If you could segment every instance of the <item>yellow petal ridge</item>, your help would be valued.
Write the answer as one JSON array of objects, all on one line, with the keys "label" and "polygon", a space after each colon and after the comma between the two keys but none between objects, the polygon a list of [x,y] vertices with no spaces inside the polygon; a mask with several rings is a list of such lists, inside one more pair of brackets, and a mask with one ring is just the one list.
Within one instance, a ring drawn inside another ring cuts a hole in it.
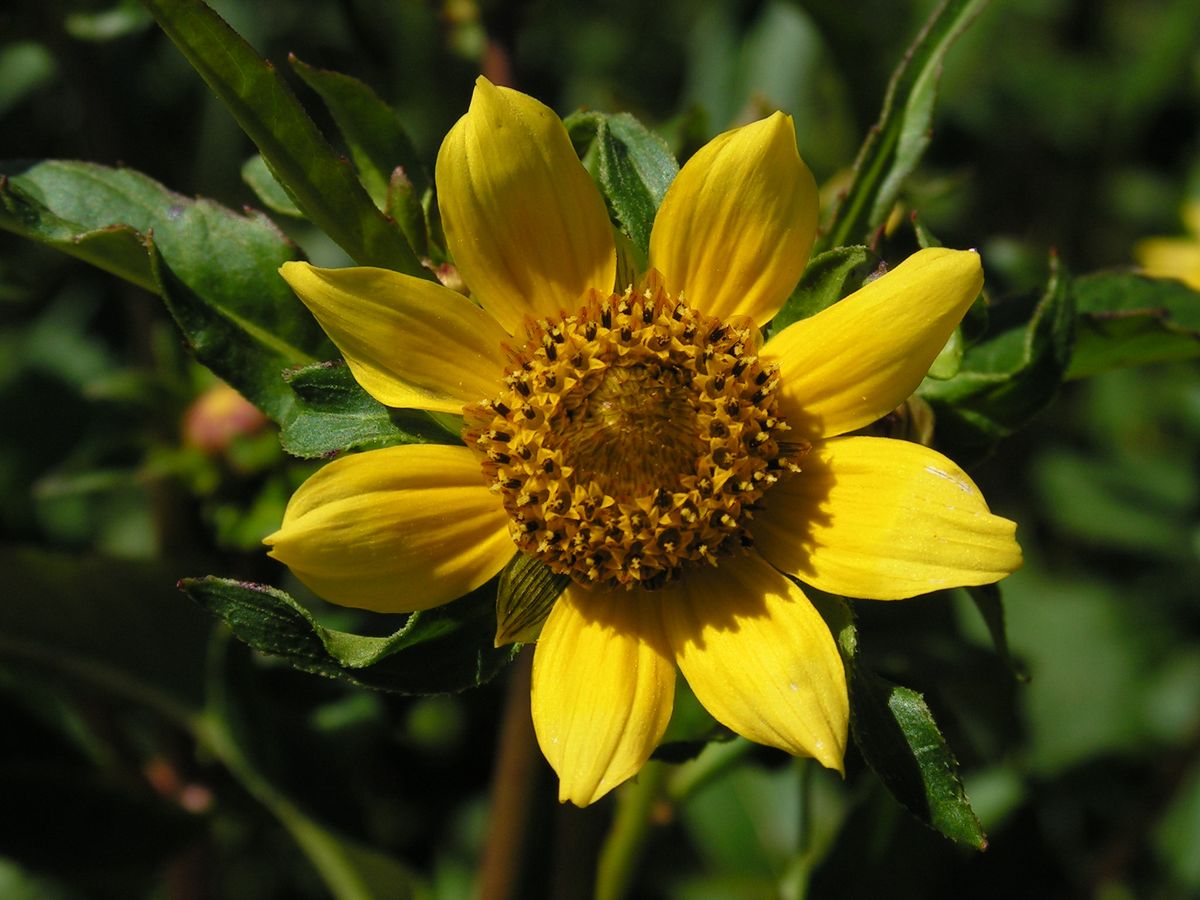
[{"label": "yellow petal ridge", "polygon": [[688,160],[668,190],[656,217],[650,241],[650,265],[663,273],[671,293],[683,292],[689,305],[718,317],[748,316],[761,326],[776,314],[796,284],[810,254],[817,227],[818,204],[816,183],[798,153],[792,119],[780,111],[767,118],[717,136]]},{"label": "yellow petal ridge", "polygon": [[289,500],[280,529],[265,539],[271,556],[286,564],[303,583],[324,599],[343,605],[385,612],[415,611],[444,604],[480,586],[499,571],[516,552],[507,531],[508,518],[499,502],[483,484],[478,462],[467,448],[435,445],[408,445],[374,450],[337,459],[310,477]]},{"label": "yellow petal ridge", "polygon": [[864,599],[901,599],[946,588],[993,583],[1019,568],[1022,560],[1013,522],[991,513],[977,486],[957,465],[936,451],[906,441],[868,437],[843,437],[815,445],[802,462],[802,470],[769,491],[752,527],[757,548],[774,566],[824,591]]},{"label": "yellow petal ridge", "polygon": [[831,437],[864,426],[886,414],[911,395],[983,286],[983,272],[977,252],[930,248],[917,252],[891,271],[818,314],[794,323],[771,338],[762,349],[762,359],[779,364],[781,381],[779,392],[781,408],[790,426],[806,438]]},{"label": "yellow petal ridge", "polygon": [[449,249],[473,296],[513,335],[526,317],[545,318],[564,310],[573,311],[580,296],[591,287],[606,292],[612,290],[616,271],[615,245],[604,202],[575,153],[565,129],[553,111],[536,100],[512,89],[497,87],[482,77],[478,78],[468,113],[451,129],[442,145],[435,168],[439,207]]},{"label": "yellow petal ridge", "polygon": [[641,770],[664,733],[672,711],[675,683],[674,665],[666,650],[656,597],[615,588],[586,589],[572,584],[559,598],[545,623],[534,655],[531,700],[534,725],[541,750],[560,778],[559,799],[582,807],[594,802]]},{"label": "yellow petal ridge", "polygon": [[287,262],[279,269],[281,274],[343,354],[356,380],[373,397],[388,406],[452,413],[495,392],[501,378],[504,360],[501,345],[510,336],[489,314],[458,293],[432,282],[379,268],[357,267],[324,270],[302,262]]}]

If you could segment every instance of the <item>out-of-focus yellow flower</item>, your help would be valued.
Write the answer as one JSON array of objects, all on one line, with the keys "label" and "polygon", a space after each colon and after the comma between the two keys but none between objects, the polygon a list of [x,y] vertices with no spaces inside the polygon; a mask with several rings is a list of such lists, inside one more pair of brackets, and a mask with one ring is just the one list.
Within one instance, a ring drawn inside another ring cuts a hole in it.
[{"label": "out-of-focus yellow flower", "polygon": [[1182,281],[1195,290],[1200,290],[1200,201],[1194,201],[1185,206],[1182,215],[1189,237],[1158,237],[1145,239],[1135,246],[1134,255],[1146,274],[1155,277],[1174,278]]},{"label": "out-of-focus yellow flower", "polygon": [[926,249],[833,307],[780,331],[763,345],[759,328],[776,314],[799,278],[814,240],[818,207],[813,179],[798,154],[791,120],[781,113],[716,137],[686,164],[665,196],[652,230],[648,271],[634,284],[616,284],[616,252],[605,204],[575,154],[561,122],[541,102],[479,79],[470,108],[443,142],[435,173],[448,246],[475,301],[431,282],[377,268],[326,270],[289,262],[281,272],[337,344],[362,387],[387,405],[464,414],[464,446],[403,445],[349,456],[328,464],[298,490],[269,546],[304,583],[332,602],[384,611],[420,610],[448,602],[485,583],[519,551],[572,578],[546,619],[533,660],[532,712],[540,746],[560,777],[560,799],[588,805],[639,770],[662,737],[672,711],[677,666],[713,717],[744,736],[841,770],[849,720],[846,677],[833,637],[796,580],[837,594],[885,600],[997,580],[1021,565],[1012,522],[992,515],[975,485],[954,463],[930,449],[902,441],[847,435],[890,411],[910,395],[983,285],[976,253]]}]

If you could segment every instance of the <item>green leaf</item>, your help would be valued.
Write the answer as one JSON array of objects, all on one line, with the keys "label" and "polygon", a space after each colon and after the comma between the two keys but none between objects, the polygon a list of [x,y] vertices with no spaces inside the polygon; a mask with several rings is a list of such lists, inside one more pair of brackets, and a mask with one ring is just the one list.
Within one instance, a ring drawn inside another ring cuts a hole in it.
[{"label": "green leaf", "polygon": [[875,255],[864,246],[835,247],[810,259],[796,288],[771,323],[772,331],[778,331],[797,321],[814,315],[856,290],[862,283],[866,267],[877,260]]},{"label": "green leaf", "polygon": [[491,679],[512,657],[514,651],[493,649],[492,643],[495,625],[494,592],[485,586],[454,602],[432,610],[411,614],[403,626],[388,637],[363,636],[321,626],[304,608],[285,592],[271,587],[209,576],[181,581],[179,586],[196,602],[229,625],[237,637],[258,651],[278,656],[296,668],[374,689],[410,694],[446,693],[477,686]]},{"label": "green leaf", "polygon": [[925,823],[951,840],[979,850],[986,849],[987,840],[966,796],[958,774],[958,765],[921,694],[907,688],[892,684],[856,665],[852,685],[852,730],[855,741],[864,758],[899,802]]},{"label": "green leaf", "polygon": [[822,250],[865,239],[886,221],[907,179],[914,170],[931,141],[933,112],[944,59],[950,47],[986,6],[987,0],[943,0],[931,15],[892,75],[879,119],[869,132],[855,161],[852,183],[834,212],[830,226],[824,235],[818,238],[817,249]]},{"label": "green leaf", "polygon": [[322,99],[332,116],[350,152],[363,185],[378,207],[384,208],[392,175],[396,168],[400,167],[420,198],[430,186],[429,177],[396,111],[386,103],[366,84],[348,75],[315,67],[305,63],[292,54],[289,61],[293,69]]},{"label": "green leaf", "polygon": [[959,780],[957,764],[920,693],[886,681],[863,667],[858,659],[858,640],[853,611],[845,599],[807,588],[806,593],[835,638],[850,681],[852,735],[864,759],[898,801],[923,822],[949,838],[980,850],[986,848],[986,839]]},{"label": "green leaf", "polygon": [[1076,342],[1067,377],[1072,379],[1086,377],[1116,368],[1200,357],[1200,293],[1175,280],[1152,278],[1128,272],[1092,273],[1077,279],[1073,286],[1077,318]]},{"label": "green leaf", "polygon": [[86,163],[52,161],[8,167],[11,174],[0,187],[0,225],[88,260],[143,287],[160,293],[198,359],[235,387],[278,422],[287,418],[295,397],[281,377],[281,370],[335,355],[335,349],[276,272],[281,263],[297,258],[297,248],[267,218],[255,212],[241,215],[206,199],[194,200],[172,192],[140,173]]},{"label": "green leaf", "polygon": [[665,142],[628,113],[612,115],[596,112],[586,112],[569,116],[565,122],[577,148],[594,155],[593,174],[615,218],[642,254],[648,253],[650,236],[655,216],[665,194],[678,171],[678,164]]},{"label": "green leaf", "polygon": [[1028,322],[1011,328],[966,350],[956,376],[945,380],[925,379],[918,392],[936,412],[938,444],[959,460],[982,456],[996,441],[1016,431],[1054,398],[1066,373],[1074,340],[1074,306],[1069,277],[1052,257],[1049,281]]},{"label": "green leaf", "polygon": [[372,202],[349,163],[335,153],[274,67],[259,57],[255,50],[209,7],[199,0],[142,0],[162,29],[222,102],[258,148],[272,173],[303,213],[360,264],[379,266],[421,277],[433,277],[421,265],[399,231]]},{"label": "green leaf", "polygon": [[426,218],[425,207],[415,187],[402,167],[397,167],[391,174],[388,185],[385,206],[386,213],[393,218],[417,254],[427,256],[431,252],[430,225]]},{"label": "green leaf", "polygon": [[555,573],[542,563],[519,552],[501,573],[496,600],[496,615],[497,625],[494,643],[497,647],[512,643],[524,643],[536,640],[555,602],[570,582],[569,576]]},{"label": "green leaf", "polygon": [[0,227],[65,252],[150,291],[156,290],[150,264],[149,251],[144,236],[131,226],[106,223],[92,227],[68,221],[54,214],[43,202],[21,188],[8,174],[0,175]]},{"label": "green leaf", "polygon": [[252,189],[259,200],[271,211],[294,218],[304,218],[304,214],[299,210],[283,188],[276,180],[260,154],[255,154],[246,160],[241,169],[242,180]]},{"label": "green leaf", "polygon": [[280,439],[285,450],[293,455],[306,458],[324,458],[346,450],[364,449],[411,443],[459,443],[457,437],[420,410],[391,409],[376,401],[358,385],[348,367],[342,361],[331,361],[285,371],[283,376],[296,398],[290,413],[283,423]]}]

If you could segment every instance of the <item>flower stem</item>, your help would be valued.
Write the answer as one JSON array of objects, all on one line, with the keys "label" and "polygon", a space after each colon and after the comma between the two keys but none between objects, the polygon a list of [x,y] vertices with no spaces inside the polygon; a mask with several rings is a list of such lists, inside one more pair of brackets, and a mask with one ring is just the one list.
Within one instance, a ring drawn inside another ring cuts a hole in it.
[{"label": "flower stem", "polygon": [[516,896],[531,805],[535,792],[533,788],[536,759],[536,745],[530,718],[529,703],[532,651],[526,650],[514,662],[507,691],[493,775],[488,833],[479,875],[479,897],[483,900],[507,900]]},{"label": "flower stem", "polygon": [[636,779],[618,789],[616,814],[601,851],[596,880],[596,900],[620,900],[627,895],[649,831],[652,813],[656,802],[661,798],[666,774],[666,765],[658,762],[649,762]]},{"label": "flower stem", "polygon": [[667,793],[673,802],[681,802],[738,763],[741,759],[754,745],[743,738],[735,738],[729,741],[711,743],[695,758],[678,766],[672,774],[667,785]]}]

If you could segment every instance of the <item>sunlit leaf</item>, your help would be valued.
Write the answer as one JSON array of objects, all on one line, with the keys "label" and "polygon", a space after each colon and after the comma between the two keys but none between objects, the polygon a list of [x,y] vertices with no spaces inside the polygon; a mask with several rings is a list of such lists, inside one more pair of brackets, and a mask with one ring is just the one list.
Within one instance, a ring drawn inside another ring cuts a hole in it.
[{"label": "sunlit leaf", "polygon": [[781,330],[794,322],[814,315],[851,293],[859,287],[876,258],[865,246],[850,246],[836,248],[814,256],[808,263],[796,288],[772,322],[772,331]]},{"label": "sunlit leaf", "polygon": [[288,60],[298,75],[321,96],[337,126],[356,166],[360,179],[377,206],[383,209],[388,193],[389,182],[396,168],[401,168],[412,185],[418,198],[430,187],[430,180],[396,111],[379,97],[372,88],[349,75],[312,66],[291,55]]},{"label": "sunlit leaf", "polygon": [[896,798],[911,812],[928,825],[954,841],[980,850],[986,848],[987,840],[965,794],[958,773],[958,765],[921,694],[907,688],[892,684],[856,665],[852,686],[852,730],[855,741],[864,758]]},{"label": "sunlit leaf", "polygon": [[342,451],[373,448],[410,443],[459,443],[457,436],[420,410],[390,409],[367,394],[358,384],[344,363],[335,360],[286,371],[283,376],[297,399],[283,425],[280,439],[285,450],[296,456],[307,458],[327,457]]},{"label": "sunlit leaf", "polygon": [[946,380],[926,379],[918,392],[933,408],[937,416],[937,439],[940,446],[961,463],[984,454],[996,441],[1014,432],[1054,398],[1066,373],[1074,340],[1074,305],[1069,276],[1054,259],[1047,286],[1029,319],[967,349],[955,376]]},{"label": "sunlit leaf", "polygon": [[650,235],[655,215],[667,190],[678,171],[678,164],[664,141],[627,113],[612,115],[594,112],[570,115],[565,122],[576,146],[594,163],[591,169],[616,219],[643,255],[648,252]]},{"label": "sunlit leaf", "polygon": [[283,591],[270,587],[208,576],[183,580],[179,586],[197,603],[227,623],[237,637],[258,651],[278,656],[296,668],[370,688],[409,694],[445,693],[475,687],[491,679],[512,657],[511,649],[492,649],[495,624],[494,591],[486,586],[453,603],[424,612],[411,614],[398,630],[388,637],[362,636],[321,626],[303,607]]},{"label": "sunlit leaf", "polygon": [[145,4],[166,34],[224,104],[261,153],[272,173],[304,214],[360,264],[381,266],[421,277],[428,276],[399,231],[372,202],[349,163],[335,153],[274,67],[259,57],[256,51],[202,0],[145,0]]},{"label": "sunlit leaf", "polygon": [[949,48],[986,6],[987,0],[943,0],[933,12],[897,67],[888,86],[879,120],[870,130],[855,161],[853,182],[837,207],[828,231],[818,238],[816,250],[821,250],[863,240],[886,221],[906,181],[918,164],[931,140],[933,113],[944,59]]},{"label": "sunlit leaf", "polygon": [[110,222],[97,226],[67,221],[56,214],[34,195],[22,189],[13,178],[7,174],[0,176],[0,227],[61,250],[150,291],[156,290],[150,264],[149,251],[144,237],[136,228]]},{"label": "sunlit leaf", "polygon": [[161,295],[197,357],[278,422],[287,418],[295,397],[281,377],[282,370],[336,355],[336,351],[277,273],[278,266],[297,257],[297,247],[260,213],[239,214],[206,199],[194,200],[175,193],[138,172],[85,163],[48,161],[11,169],[7,181],[0,189],[0,225],[73,254]]}]

